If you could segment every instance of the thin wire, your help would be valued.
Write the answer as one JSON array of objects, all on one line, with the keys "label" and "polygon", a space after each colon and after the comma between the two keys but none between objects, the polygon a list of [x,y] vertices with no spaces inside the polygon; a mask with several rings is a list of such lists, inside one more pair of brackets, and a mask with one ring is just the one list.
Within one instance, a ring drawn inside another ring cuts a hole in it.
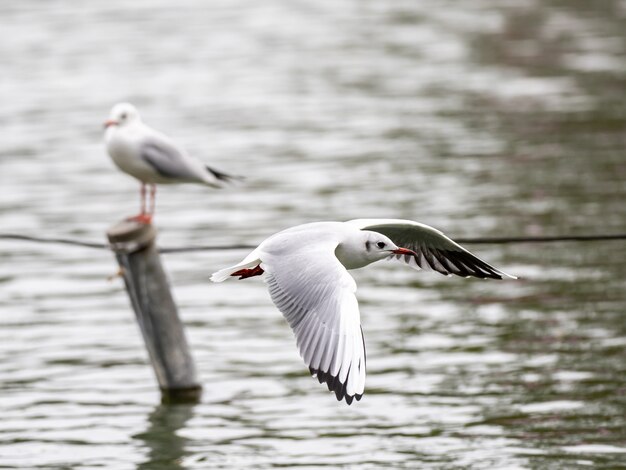
[{"label": "thin wire", "polygon": [[[541,236],[509,237],[477,238],[458,238],[454,240],[461,244],[498,244],[533,243],[572,242],[572,241],[583,242],[617,240],[626,240],[626,233],[619,234],[581,235],[559,236]],[[14,240],[48,244],[61,244],[85,247],[88,248],[110,250],[110,246],[106,244],[66,238],[53,238],[37,237],[10,233],[0,234],[0,240]],[[219,251],[253,249],[257,246],[251,245],[230,245],[226,246],[206,245],[198,245],[200,246],[177,247],[165,247],[159,248],[159,253],[175,253],[209,251]]]},{"label": "thin wire", "polygon": [[[38,237],[16,234],[0,234],[0,239],[24,241],[47,244],[61,244],[85,247],[95,249],[110,250],[110,245],[105,243],[99,243],[73,239],[63,238],[54,238]],[[179,247],[159,248],[159,253],[175,253],[184,252],[228,250],[252,249],[256,246],[248,245],[233,245],[231,246],[201,246]]]},{"label": "thin wire", "polygon": [[201,246],[179,247],[172,247],[158,248],[160,253],[180,253],[189,252],[208,251],[212,251],[241,250],[248,249],[250,250],[256,248],[256,246],[250,245],[241,245],[219,246],[208,246]]},{"label": "thin wire", "polygon": [[62,244],[79,246],[97,249],[109,249],[109,245],[101,243],[90,242],[72,239],[60,238],[50,238],[38,237],[16,234],[0,234],[0,239],[25,241],[48,244]]}]

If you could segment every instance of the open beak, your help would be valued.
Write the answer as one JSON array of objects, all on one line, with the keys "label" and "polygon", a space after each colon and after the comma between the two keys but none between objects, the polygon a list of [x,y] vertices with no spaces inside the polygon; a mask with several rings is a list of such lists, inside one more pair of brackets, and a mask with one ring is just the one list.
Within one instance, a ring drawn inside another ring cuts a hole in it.
[{"label": "open beak", "polygon": [[409,249],[403,248],[397,248],[396,250],[392,250],[393,255],[394,254],[401,255],[408,255],[417,257],[417,253]]},{"label": "open beak", "polygon": [[114,125],[118,125],[118,122],[114,120],[108,119],[110,120],[106,120],[103,125],[105,129],[109,127]]}]

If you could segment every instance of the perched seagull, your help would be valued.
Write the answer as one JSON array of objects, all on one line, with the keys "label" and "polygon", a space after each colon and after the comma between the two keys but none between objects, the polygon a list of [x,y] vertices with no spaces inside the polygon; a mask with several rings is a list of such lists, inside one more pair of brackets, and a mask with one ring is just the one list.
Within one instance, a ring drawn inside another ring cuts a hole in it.
[{"label": "perched seagull", "polygon": [[[105,141],[108,152],[114,162],[121,170],[141,181],[141,213],[131,219],[150,224],[155,207],[156,184],[191,183],[200,183],[216,188],[223,187],[223,184],[241,178],[218,171],[191,157],[168,137],[143,123],[136,108],[130,103],[118,103],[112,109],[105,123]],[[150,204],[146,210],[146,185],[150,185]]]},{"label": "perched seagull", "polygon": [[364,393],[366,354],[356,294],[356,283],[346,270],[360,268],[385,258],[399,260],[416,269],[431,269],[445,275],[454,274],[458,276],[499,279],[504,277],[515,278],[487,264],[434,228],[414,221],[395,219],[358,219],[345,222],[319,222],[296,226],[277,233],[264,241],[238,264],[215,272],[211,277],[212,282],[221,282],[234,275],[242,279],[263,274],[273,302],[283,314],[295,334],[299,351],[311,374],[334,391],[337,398],[351,404],[354,398],[359,401]]}]

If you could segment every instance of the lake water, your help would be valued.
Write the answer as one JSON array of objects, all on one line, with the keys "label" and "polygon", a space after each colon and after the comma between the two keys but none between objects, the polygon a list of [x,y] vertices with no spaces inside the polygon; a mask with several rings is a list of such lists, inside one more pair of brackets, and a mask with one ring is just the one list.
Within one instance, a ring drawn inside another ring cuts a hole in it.
[{"label": "lake water", "polygon": [[[369,217],[409,218],[436,226],[454,237],[626,233],[626,4],[623,0],[415,1],[134,1],[82,2],[21,0],[0,5],[0,232],[103,241],[106,228],[138,209],[138,184],[115,169],[103,150],[101,125],[113,103],[124,100],[137,104],[146,122],[171,135],[192,153],[222,170],[246,175],[246,183],[220,192],[192,185],[160,188],[156,224],[162,246],[254,244],[282,228],[304,222]],[[368,355],[367,391],[362,401],[346,407],[310,377],[297,352],[292,334],[258,278],[211,285],[209,274],[244,257],[242,250],[164,255],[164,259],[204,387],[201,404],[163,406],[121,279],[107,280],[117,269],[110,251],[0,240],[0,468],[91,469],[320,468],[527,469],[626,468],[626,242],[622,241],[467,246],[483,258],[523,279],[505,282],[450,278],[383,263],[355,272]]]}]

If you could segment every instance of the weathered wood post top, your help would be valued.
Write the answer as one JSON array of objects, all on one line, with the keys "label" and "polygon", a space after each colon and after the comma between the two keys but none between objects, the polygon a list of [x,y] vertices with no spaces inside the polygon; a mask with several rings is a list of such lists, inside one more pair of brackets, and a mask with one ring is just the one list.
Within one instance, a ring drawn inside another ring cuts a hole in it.
[{"label": "weathered wood post top", "polygon": [[194,362],[187,342],[183,325],[178,315],[177,309],[156,246],[156,231],[152,225],[130,220],[123,220],[110,228],[107,232],[108,240],[120,267],[128,294],[144,339],[155,374],[161,390],[163,402],[199,402],[202,388],[197,379]]}]

